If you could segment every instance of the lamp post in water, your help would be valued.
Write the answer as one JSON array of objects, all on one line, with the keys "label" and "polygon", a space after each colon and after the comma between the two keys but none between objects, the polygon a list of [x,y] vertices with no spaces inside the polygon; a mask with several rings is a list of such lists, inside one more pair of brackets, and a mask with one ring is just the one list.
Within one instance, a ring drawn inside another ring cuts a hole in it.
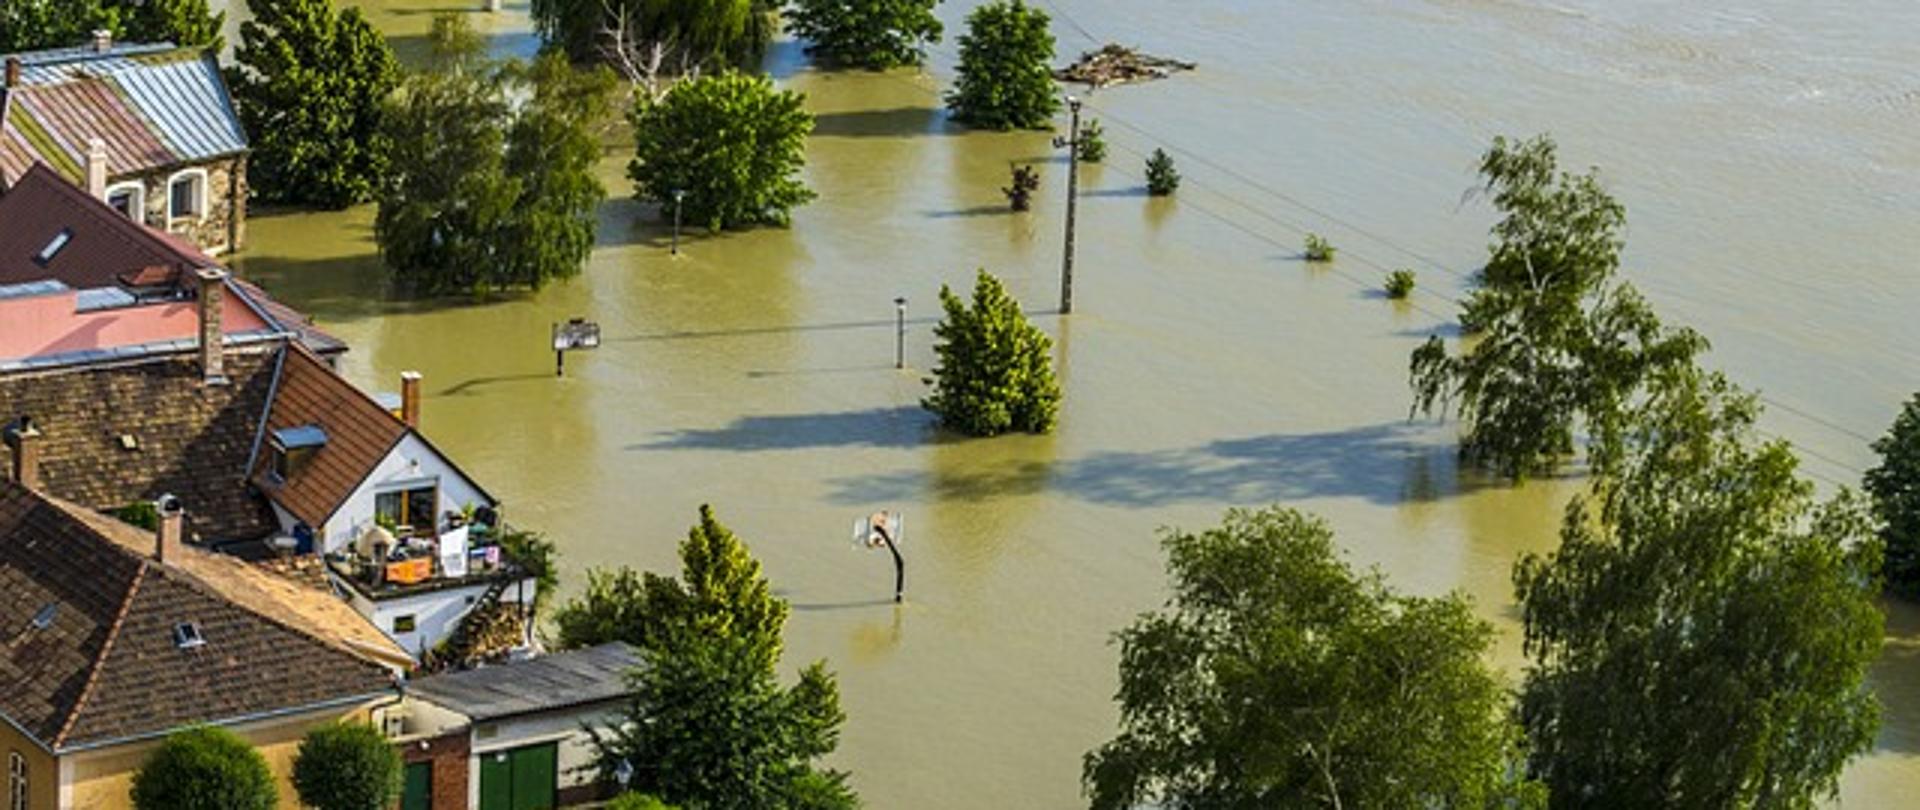
[{"label": "lamp post in water", "polygon": [[896,370],[904,369],[904,317],[907,301],[906,297],[896,297],[894,301],[896,308]]},{"label": "lamp post in water", "polygon": [[685,194],[684,190],[677,189],[672,192],[675,206],[674,211],[672,241],[670,251],[671,255],[677,255],[681,224],[681,215],[683,199]]},{"label": "lamp post in water", "polygon": [[[1070,132],[1065,144],[1069,152],[1068,189],[1065,225],[1065,242],[1062,268],[1060,313],[1064,315],[1072,312],[1073,272],[1075,241],[1075,227],[1077,200],[1078,146],[1080,135],[1079,115],[1082,103],[1077,97],[1069,95],[1066,100],[1070,113]],[[1055,138],[1056,146],[1060,145],[1060,139]]]}]

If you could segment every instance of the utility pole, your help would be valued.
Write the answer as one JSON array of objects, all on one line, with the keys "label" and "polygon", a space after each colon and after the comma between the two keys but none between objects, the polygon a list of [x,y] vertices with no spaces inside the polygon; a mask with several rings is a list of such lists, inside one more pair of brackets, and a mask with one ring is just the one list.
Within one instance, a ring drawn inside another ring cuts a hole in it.
[{"label": "utility pole", "polygon": [[1070,112],[1070,132],[1067,142],[1069,154],[1068,189],[1065,225],[1065,241],[1062,270],[1060,314],[1064,315],[1072,312],[1073,274],[1075,243],[1075,226],[1077,202],[1078,147],[1080,133],[1079,118],[1081,102],[1077,97],[1067,96],[1067,102]]},{"label": "utility pole", "polygon": [[896,370],[904,369],[904,317],[907,301],[906,297],[897,297],[893,300],[896,305]]}]

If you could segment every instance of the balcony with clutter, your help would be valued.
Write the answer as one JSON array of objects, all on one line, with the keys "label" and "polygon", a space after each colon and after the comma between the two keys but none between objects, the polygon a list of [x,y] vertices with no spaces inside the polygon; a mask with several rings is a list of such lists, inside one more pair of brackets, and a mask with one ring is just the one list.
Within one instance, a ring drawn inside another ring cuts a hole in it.
[{"label": "balcony with clutter", "polygon": [[491,583],[511,583],[529,576],[527,569],[512,557],[500,541],[510,530],[492,509],[484,507],[463,512],[448,512],[430,521],[403,521],[394,517],[395,513],[406,517],[404,509],[380,512],[374,524],[350,542],[326,555],[327,568],[341,581],[369,600],[378,601]]}]

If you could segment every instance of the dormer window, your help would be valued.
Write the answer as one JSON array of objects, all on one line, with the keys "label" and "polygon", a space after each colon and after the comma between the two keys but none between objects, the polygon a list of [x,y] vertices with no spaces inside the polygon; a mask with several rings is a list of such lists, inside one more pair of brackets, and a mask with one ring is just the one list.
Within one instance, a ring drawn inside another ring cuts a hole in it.
[{"label": "dormer window", "polygon": [[64,248],[70,241],[72,237],[72,231],[67,228],[62,228],[35,257],[35,262],[43,267],[50,263]]},{"label": "dormer window", "polygon": [[273,431],[272,438],[272,474],[277,481],[285,482],[302,469],[318,449],[325,446],[327,439],[325,431],[317,425],[303,425]]},{"label": "dormer window", "polygon": [[190,649],[205,645],[205,640],[196,622],[189,621],[174,625],[172,632],[173,641],[178,649]]}]

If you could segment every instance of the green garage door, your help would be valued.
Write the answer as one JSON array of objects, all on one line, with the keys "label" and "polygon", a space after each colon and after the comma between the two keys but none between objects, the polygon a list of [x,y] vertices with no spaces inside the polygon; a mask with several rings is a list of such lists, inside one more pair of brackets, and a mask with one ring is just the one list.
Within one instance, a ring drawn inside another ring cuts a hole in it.
[{"label": "green garage door", "polygon": [[432,803],[431,781],[432,769],[432,762],[418,762],[406,765],[404,784],[401,803],[401,810],[430,810]]},{"label": "green garage door", "polygon": [[554,742],[503,751],[480,754],[480,810],[549,810],[555,806],[557,786],[557,746]]}]

